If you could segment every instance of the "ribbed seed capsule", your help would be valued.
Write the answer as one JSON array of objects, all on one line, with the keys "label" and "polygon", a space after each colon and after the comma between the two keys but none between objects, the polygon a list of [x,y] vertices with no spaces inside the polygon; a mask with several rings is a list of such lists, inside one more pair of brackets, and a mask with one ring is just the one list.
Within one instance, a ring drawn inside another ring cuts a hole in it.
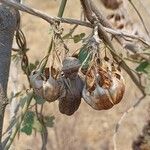
[{"label": "ribbed seed capsule", "polygon": [[[95,78],[94,84],[93,84],[95,88],[89,90],[87,87],[87,83],[85,86],[83,90],[82,95],[84,99],[93,109],[100,110],[106,110],[111,108],[115,105],[119,103],[123,97],[123,96],[125,89],[124,81],[122,76],[117,72],[118,73],[112,73],[111,79],[109,83],[109,84],[106,84],[109,81],[109,79],[106,83],[104,80],[105,80],[101,74],[97,74]],[[107,86],[104,86],[104,84],[108,85]],[[106,79],[108,79],[107,77]]]},{"label": "ribbed seed capsule", "polygon": [[43,79],[41,74],[38,72],[32,72],[30,76],[30,81],[36,95],[37,95],[41,97],[47,101],[50,102],[52,102],[56,100],[64,94],[60,92],[64,91],[61,89],[62,87],[63,86],[59,85],[58,81],[53,79],[51,76],[50,76],[47,81],[45,77],[45,80]]}]

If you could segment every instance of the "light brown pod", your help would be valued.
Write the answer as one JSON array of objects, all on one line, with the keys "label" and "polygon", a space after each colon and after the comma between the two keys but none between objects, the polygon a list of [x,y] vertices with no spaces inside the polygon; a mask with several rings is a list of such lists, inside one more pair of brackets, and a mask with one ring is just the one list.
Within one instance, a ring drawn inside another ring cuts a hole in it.
[{"label": "light brown pod", "polygon": [[99,80],[103,80],[102,79],[98,73],[95,80],[95,87],[92,91],[87,89],[87,85],[85,86],[83,90],[82,95],[84,99],[93,109],[100,110],[106,110],[112,108],[112,107],[120,102],[123,96],[125,90],[125,86],[124,83],[123,78],[120,74],[116,73],[115,72],[112,76],[112,78],[111,85],[109,87],[105,86],[99,84]]},{"label": "light brown pod", "polygon": [[31,73],[30,78],[30,82],[32,87],[33,87],[35,94],[41,97],[47,101],[50,102],[52,102],[56,100],[63,95],[64,95],[64,91],[58,81],[54,79],[50,76],[49,77],[47,80],[43,78],[41,74],[37,71],[36,73],[35,71]]},{"label": "light brown pod", "polygon": [[82,91],[84,84],[80,77],[78,76],[77,76],[73,79],[69,79],[69,82],[68,80],[67,82],[68,79],[63,79],[63,82],[66,90],[66,94],[63,96],[65,97],[59,98],[59,111],[63,114],[69,115],[69,116],[73,114],[74,114],[74,112],[78,110],[79,107],[81,102],[82,92]]},{"label": "light brown pod", "polygon": [[58,99],[61,93],[60,92],[60,87],[57,81],[55,80],[51,77],[49,77],[48,80],[43,82],[43,98],[49,102],[52,102]]},{"label": "light brown pod", "polygon": [[43,80],[41,74],[39,72],[33,71],[30,76],[29,79],[30,77],[30,82],[32,87],[33,87],[35,94],[41,97],[43,97]]}]

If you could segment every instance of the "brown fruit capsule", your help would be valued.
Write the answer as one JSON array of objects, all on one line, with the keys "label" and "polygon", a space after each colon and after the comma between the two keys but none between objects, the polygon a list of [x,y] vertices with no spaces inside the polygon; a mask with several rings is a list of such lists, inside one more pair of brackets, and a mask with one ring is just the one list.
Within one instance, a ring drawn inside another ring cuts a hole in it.
[{"label": "brown fruit capsule", "polygon": [[[101,80],[104,80],[100,74],[97,74],[95,78],[95,88],[91,91],[88,90],[86,85],[83,90],[82,95],[84,99],[93,109],[100,110],[106,110],[111,108],[116,104],[118,104],[121,100],[123,96],[125,89],[125,87],[123,79],[121,75],[117,72],[112,75],[112,78],[110,82],[112,84],[108,84],[108,86],[103,86],[103,85],[106,82]],[[104,83],[102,84],[100,83]]]},{"label": "brown fruit capsule", "polygon": [[35,71],[33,71],[30,76],[29,79],[30,77],[30,82],[32,87],[33,87],[35,94],[41,97],[43,97],[43,79],[40,73]]},{"label": "brown fruit capsule", "polygon": [[46,82],[43,82],[43,98],[49,102],[52,102],[58,99],[60,95],[60,87],[58,83],[58,82],[51,77],[50,76]]},{"label": "brown fruit capsule", "polygon": [[80,62],[77,58],[73,57],[68,57],[63,61],[63,65],[62,70],[65,76],[60,79],[63,84],[64,87],[66,92],[64,93],[66,93],[63,97],[59,98],[59,108],[60,112],[67,115],[71,115],[78,109],[81,102],[82,92],[83,86],[84,84],[80,77],[79,78],[78,71],[80,66],[81,66]]},{"label": "brown fruit capsule", "polygon": [[32,72],[30,76],[30,81],[36,95],[40,96],[41,97],[47,101],[50,102],[52,102],[56,100],[62,95],[64,94],[60,92],[63,92],[62,87],[58,82],[59,81],[54,80],[50,75],[47,81],[45,77],[43,78],[41,74],[38,72]]},{"label": "brown fruit capsule", "polygon": [[79,107],[81,102],[82,92],[82,91],[84,84],[80,77],[78,75],[77,77],[73,79],[69,79],[70,81],[68,82],[70,82],[70,86],[66,85],[67,84],[69,83],[66,83],[65,82],[64,80],[64,87],[65,85],[66,92],[65,96],[59,99],[59,109],[62,114],[70,115],[74,114],[75,110],[76,112]]},{"label": "brown fruit capsule", "polygon": [[122,4],[122,0],[101,0],[101,1],[104,5],[106,8],[113,9],[118,9],[121,4]]}]

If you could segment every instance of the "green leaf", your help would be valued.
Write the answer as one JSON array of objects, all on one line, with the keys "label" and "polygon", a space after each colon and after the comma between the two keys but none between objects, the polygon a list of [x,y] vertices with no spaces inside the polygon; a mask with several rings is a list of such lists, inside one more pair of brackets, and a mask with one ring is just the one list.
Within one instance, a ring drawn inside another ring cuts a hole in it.
[{"label": "green leaf", "polygon": [[36,103],[41,105],[45,103],[46,101],[46,100],[39,96],[35,94],[34,97],[34,98],[36,102]]},{"label": "green leaf", "polygon": [[44,122],[47,127],[53,127],[54,123],[54,121],[55,117],[53,116],[45,116],[44,118]]},{"label": "green leaf", "polygon": [[[82,47],[78,55],[78,58],[82,64],[84,61],[84,64],[82,68],[87,69],[92,58],[92,54],[89,55],[90,52],[86,47],[85,45],[83,48]],[[87,57],[88,57],[88,58],[87,59]],[[86,60],[86,61],[85,62],[85,60]]]},{"label": "green leaf", "polygon": [[146,61],[142,62],[136,69],[136,71],[145,73],[147,73],[145,74],[150,73],[150,63]]},{"label": "green leaf", "polygon": [[27,133],[25,134],[30,135],[32,134],[32,125],[33,127],[35,113],[31,111],[30,111],[26,112],[22,125],[21,130],[21,132]]},{"label": "green leaf", "polygon": [[36,70],[36,68],[39,63],[40,62],[36,60],[35,63],[30,63],[29,66],[30,71],[33,71],[35,68]]},{"label": "green leaf", "polygon": [[43,131],[43,127],[39,120],[38,119],[36,115],[34,118],[34,122],[32,128],[37,131],[40,132],[42,132]]},{"label": "green leaf", "polygon": [[21,128],[21,132],[23,132],[28,135],[31,135],[32,133],[32,126],[28,125],[26,125]]},{"label": "green leaf", "polygon": [[150,64],[145,68],[145,72],[149,75],[150,75]]},{"label": "green leaf", "polygon": [[86,34],[85,33],[81,33],[80,36],[82,38],[84,38]]},{"label": "green leaf", "polygon": [[32,126],[34,119],[35,113],[31,111],[27,111],[29,112],[26,112],[24,119],[24,123],[27,124],[31,124]]},{"label": "green leaf", "polygon": [[22,96],[20,100],[20,106],[23,108],[28,98],[28,96],[26,95],[24,96]]},{"label": "green leaf", "polygon": [[81,33],[81,34],[74,35],[74,38],[73,36],[74,43],[78,43],[79,42],[85,37],[85,33]]}]

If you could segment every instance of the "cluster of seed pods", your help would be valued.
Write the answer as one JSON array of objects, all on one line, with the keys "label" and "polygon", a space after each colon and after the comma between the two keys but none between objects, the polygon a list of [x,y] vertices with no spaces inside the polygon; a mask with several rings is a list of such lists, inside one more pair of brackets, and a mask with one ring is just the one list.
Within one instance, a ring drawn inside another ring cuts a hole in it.
[{"label": "cluster of seed pods", "polygon": [[63,61],[62,65],[63,65],[62,69],[63,75],[61,75],[56,79],[50,76],[49,77],[47,80],[43,78],[41,74],[38,73],[40,72],[33,72],[30,77],[31,84],[34,90],[35,94],[43,98],[49,102],[54,102],[52,101],[58,100],[59,102],[59,109],[62,114],[71,115],[78,109],[81,102],[82,94],[82,90],[84,86],[84,82],[83,82],[78,74],[79,67],[81,66],[80,62],[77,58],[73,57],[68,57]]},{"label": "cluster of seed pods", "polygon": [[62,114],[70,115],[74,114],[74,112],[78,110],[79,107],[81,102],[81,98],[94,109],[99,110],[104,110],[112,108],[114,105],[120,102],[123,96],[125,89],[124,81],[120,71],[115,68],[115,66],[108,67],[98,64],[94,64],[90,67],[86,73],[84,81],[83,81],[79,75],[79,69],[81,66],[80,62],[77,58],[73,57],[66,57],[62,63],[63,67],[62,68],[63,75],[62,73],[57,79],[55,79],[51,76],[50,76],[46,79],[37,71],[32,72],[31,76],[30,77],[31,84],[34,90],[35,94],[43,98],[49,102],[54,102],[52,101],[58,100],[59,102],[59,109]]}]

